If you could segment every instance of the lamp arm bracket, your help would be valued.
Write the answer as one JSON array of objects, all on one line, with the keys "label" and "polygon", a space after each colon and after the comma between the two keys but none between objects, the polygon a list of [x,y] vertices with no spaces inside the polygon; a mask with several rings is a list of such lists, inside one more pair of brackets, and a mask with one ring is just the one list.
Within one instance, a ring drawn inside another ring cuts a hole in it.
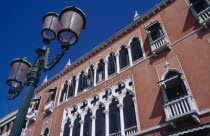
[{"label": "lamp arm bracket", "polygon": [[56,55],[51,63],[49,63],[50,50],[48,47],[47,50],[45,54],[44,60],[44,64],[43,71],[45,72],[52,69],[53,67],[54,69],[54,67],[61,59],[64,55],[65,53],[66,55],[66,49],[63,49],[61,54]]}]

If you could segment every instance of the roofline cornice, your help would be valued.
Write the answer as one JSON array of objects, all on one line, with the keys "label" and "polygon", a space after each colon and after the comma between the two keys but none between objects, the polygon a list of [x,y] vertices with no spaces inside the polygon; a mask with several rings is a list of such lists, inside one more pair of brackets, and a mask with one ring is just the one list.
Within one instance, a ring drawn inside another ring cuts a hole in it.
[{"label": "roofline cornice", "polygon": [[76,67],[80,64],[96,54],[106,47],[108,47],[108,46],[119,38],[123,36],[132,30],[136,27],[141,23],[142,23],[147,20],[152,16],[156,14],[157,12],[161,11],[161,8],[168,6],[166,5],[173,2],[176,0],[164,0],[158,4],[154,7],[141,16],[136,20],[131,23],[116,33],[105,41],[100,44],[84,55],[78,59],[69,66],[64,69],[50,79],[48,81],[37,88],[35,89],[35,93],[36,93],[43,89],[56,80]]}]

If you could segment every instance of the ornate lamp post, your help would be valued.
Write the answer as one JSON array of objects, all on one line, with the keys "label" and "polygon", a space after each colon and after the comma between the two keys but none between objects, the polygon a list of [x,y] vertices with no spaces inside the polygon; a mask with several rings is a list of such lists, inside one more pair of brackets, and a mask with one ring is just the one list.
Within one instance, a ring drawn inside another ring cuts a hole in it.
[{"label": "ornate lamp post", "polygon": [[[46,14],[43,18],[43,25],[41,33],[43,40],[44,46],[35,50],[38,56],[32,66],[25,58],[21,59],[23,58],[16,59],[11,62],[11,71],[7,82],[10,87],[9,92],[9,99],[11,100],[18,96],[26,84],[26,90],[13,126],[9,136],[20,136],[23,127],[25,123],[25,120],[28,109],[34,90],[37,86],[37,84],[41,75],[41,69],[45,72],[53,68],[60,60],[64,55],[71,45],[74,45],[78,40],[78,35],[80,34],[81,30],[85,28],[86,22],[86,18],[84,13],[78,8],[73,6],[63,9],[59,15],[55,13],[50,13]],[[50,50],[46,47],[50,42],[56,38],[56,35],[61,44],[62,52],[59,54],[55,57],[51,63],[47,62],[50,54]]]}]

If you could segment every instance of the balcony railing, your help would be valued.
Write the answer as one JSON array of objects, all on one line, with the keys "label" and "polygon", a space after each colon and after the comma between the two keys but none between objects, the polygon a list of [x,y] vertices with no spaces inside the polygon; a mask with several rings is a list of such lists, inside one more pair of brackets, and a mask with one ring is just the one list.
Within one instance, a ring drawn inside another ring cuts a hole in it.
[{"label": "balcony railing", "polygon": [[210,7],[208,7],[208,8],[204,10],[198,14],[197,15],[198,19],[200,24],[207,23],[210,21]]},{"label": "balcony railing", "polygon": [[53,111],[54,101],[50,101],[46,103],[44,109],[45,112],[52,112]]},{"label": "balcony railing", "polygon": [[125,135],[127,136],[134,135],[136,132],[137,131],[137,127],[135,126],[127,129],[125,129]]},{"label": "balcony railing", "polygon": [[37,110],[34,110],[32,111],[27,114],[27,118],[30,120],[31,120],[35,121],[36,119],[37,114]]},{"label": "balcony railing", "polygon": [[166,121],[172,121],[172,120],[187,116],[188,115],[192,115],[192,114],[197,112],[194,100],[193,100],[192,96],[188,95],[186,96],[184,96],[174,100],[168,102],[163,105],[164,110],[166,115]]},{"label": "balcony railing", "polygon": [[162,36],[154,41],[153,41],[150,43],[151,45],[152,52],[157,53],[158,53],[163,50],[167,48],[169,46],[167,46],[169,42],[168,41],[167,37],[164,35]]}]

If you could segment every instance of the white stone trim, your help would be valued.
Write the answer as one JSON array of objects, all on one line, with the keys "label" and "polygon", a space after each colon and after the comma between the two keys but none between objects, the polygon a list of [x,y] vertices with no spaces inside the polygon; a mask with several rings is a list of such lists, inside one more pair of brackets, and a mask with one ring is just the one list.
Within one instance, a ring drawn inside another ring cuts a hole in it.
[{"label": "white stone trim", "polygon": [[4,117],[0,119],[0,127],[1,127],[5,125],[9,122],[10,122],[15,119],[18,112],[18,109],[10,113]]}]

